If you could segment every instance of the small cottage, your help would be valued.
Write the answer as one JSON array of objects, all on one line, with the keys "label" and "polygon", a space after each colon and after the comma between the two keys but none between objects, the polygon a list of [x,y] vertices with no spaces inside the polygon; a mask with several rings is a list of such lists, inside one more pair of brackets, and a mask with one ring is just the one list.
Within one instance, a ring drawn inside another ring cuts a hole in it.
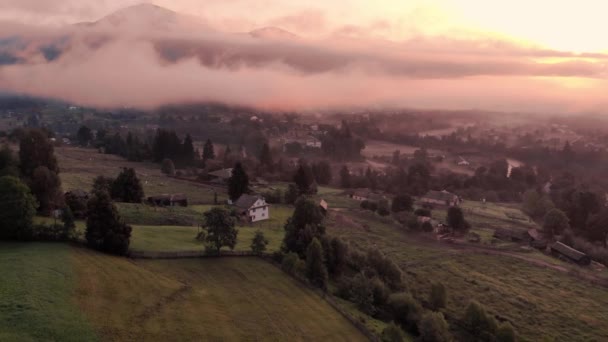
[{"label": "small cottage", "polygon": [[240,215],[246,218],[250,222],[256,222],[270,219],[269,218],[269,206],[263,197],[245,194],[243,194],[234,204]]},{"label": "small cottage", "polygon": [[512,229],[508,229],[500,228],[495,230],[493,236],[498,239],[505,241],[517,242],[524,243],[530,243],[532,240],[532,238],[526,230]]}]

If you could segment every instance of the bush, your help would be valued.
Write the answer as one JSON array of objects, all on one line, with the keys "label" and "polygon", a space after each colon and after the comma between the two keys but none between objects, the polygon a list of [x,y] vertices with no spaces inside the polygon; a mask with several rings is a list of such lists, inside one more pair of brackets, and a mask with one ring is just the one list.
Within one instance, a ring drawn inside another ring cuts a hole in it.
[{"label": "bush", "polygon": [[257,230],[253,239],[252,238],[251,250],[255,253],[261,253],[265,251],[269,242],[265,237],[262,231],[258,230]]},{"label": "bush", "polygon": [[406,336],[402,329],[393,322],[392,322],[382,331],[381,340],[384,342],[405,342],[406,340]]},{"label": "bush", "polygon": [[27,240],[32,238],[32,234],[33,218],[35,214],[35,199],[30,190],[21,180],[12,176],[5,176],[0,178],[0,239],[10,239]]},{"label": "bush", "polygon": [[431,312],[427,312],[422,318],[419,325],[420,339],[423,342],[448,342],[452,340],[451,336],[449,332],[449,327],[442,313]]},{"label": "bush", "polygon": [[281,268],[286,272],[292,275],[300,274],[304,273],[302,271],[304,268],[304,263],[299,257],[297,253],[292,252],[287,254],[283,257]]},{"label": "bush", "polygon": [[170,159],[165,159],[162,161],[161,172],[165,174],[171,176],[175,175],[175,167],[173,161]]},{"label": "bush", "polygon": [[466,310],[465,315],[462,321],[464,328],[472,335],[482,340],[491,340],[496,333],[497,327],[497,323],[494,317],[489,315],[484,307],[476,301],[471,301]]},{"label": "bush", "polygon": [[318,239],[314,238],[313,239],[307,248],[306,255],[306,274],[311,283],[316,286],[322,289],[327,289],[328,275],[327,269],[325,265],[322,245],[321,244]]},{"label": "bush", "polygon": [[281,204],[283,195],[281,189],[277,189],[273,191],[268,191],[264,193],[263,192],[263,196],[267,202],[267,203],[272,204]]},{"label": "bush", "polygon": [[441,309],[446,307],[447,301],[447,294],[445,286],[441,283],[432,283],[431,290],[429,298],[429,302],[430,308],[434,311],[438,311]]},{"label": "bush", "polygon": [[428,221],[427,222],[423,222],[421,228],[422,231],[429,233],[434,231],[433,225]]},{"label": "bush", "polygon": [[38,225],[34,225],[33,230],[32,239],[38,241],[67,241],[70,235],[62,224],[52,224],[48,225],[44,224],[40,224]]},{"label": "bush", "polygon": [[417,327],[423,311],[421,306],[410,294],[403,292],[399,293],[395,293],[390,295],[387,302],[395,321],[408,330],[416,334],[418,329]]},{"label": "bush", "polygon": [[414,214],[417,216],[431,217],[431,210],[423,208],[420,208],[415,210]]},{"label": "bush", "polygon": [[380,279],[393,290],[401,290],[404,286],[402,279],[402,272],[400,268],[391,260],[385,256],[378,250],[369,250],[367,256],[367,265],[376,271]]},{"label": "bush", "polygon": [[369,315],[373,316],[376,312],[376,308],[374,305],[374,295],[372,285],[367,277],[364,274],[360,273],[353,277],[350,283],[350,287],[351,301],[355,303],[361,311]]},{"label": "bush", "polygon": [[394,213],[405,211],[412,211],[414,202],[410,195],[398,195],[393,198],[391,209]]},{"label": "bush", "polygon": [[500,324],[496,333],[496,342],[514,342],[517,340],[517,336],[515,331],[511,324],[509,322],[505,322],[505,323]]}]

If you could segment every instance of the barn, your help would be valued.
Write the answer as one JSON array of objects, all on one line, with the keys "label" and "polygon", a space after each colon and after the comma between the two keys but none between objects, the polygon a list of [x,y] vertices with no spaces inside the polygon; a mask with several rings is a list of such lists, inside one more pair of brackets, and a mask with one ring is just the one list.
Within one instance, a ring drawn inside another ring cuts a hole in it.
[{"label": "barn", "polygon": [[576,263],[585,266],[591,264],[591,258],[586,254],[575,249],[560,242],[556,242],[550,247],[552,255],[560,259]]}]

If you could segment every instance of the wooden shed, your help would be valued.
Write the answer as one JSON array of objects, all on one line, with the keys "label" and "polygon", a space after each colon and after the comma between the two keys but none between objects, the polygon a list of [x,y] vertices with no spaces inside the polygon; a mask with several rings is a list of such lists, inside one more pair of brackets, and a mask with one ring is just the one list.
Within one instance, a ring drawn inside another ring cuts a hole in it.
[{"label": "wooden shed", "polygon": [[591,262],[591,258],[586,254],[571,247],[560,242],[556,242],[550,247],[552,255],[556,257],[566,261],[570,261],[576,263],[580,265],[589,265]]},{"label": "wooden shed", "polygon": [[528,232],[524,230],[510,229],[498,228],[500,229],[496,229],[493,236],[498,239],[505,241],[520,242],[527,243],[531,243],[532,239]]}]

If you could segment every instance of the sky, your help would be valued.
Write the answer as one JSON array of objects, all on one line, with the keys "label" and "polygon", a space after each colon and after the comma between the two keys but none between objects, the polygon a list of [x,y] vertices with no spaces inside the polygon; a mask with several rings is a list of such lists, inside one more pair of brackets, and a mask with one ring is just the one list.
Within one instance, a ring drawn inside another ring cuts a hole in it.
[{"label": "sky", "polygon": [[[546,112],[605,111],[608,107],[604,94],[608,91],[608,41],[601,36],[608,31],[608,2],[601,0],[558,1],[492,0],[307,0],[154,0],[154,4],[188,16],[189,27],[180,15],[180,25],[151,30],[146,19],[136,27],[121,25],[111,28],[113,39],[98,46],[91,43],[92,38],[71,24],[95,21],[111,13],[142,1],[119,0],[0,0],[0,43],[3,31],[8,37],[28,32],[38,43],[52,35],[78,35],[57,59],[48,62],[35,53],[35,46],[7,51],[24,62],[14,65],[0,65],[0,90],[56,97],[85,104],[104,106],[127,105],[150,107],[169,102],[214,100],[254,106],[301,109],[359,106],[384,106]],[[297,35],[297,39],[256,40],[237,34],[266,26],[279,27]]]}]

